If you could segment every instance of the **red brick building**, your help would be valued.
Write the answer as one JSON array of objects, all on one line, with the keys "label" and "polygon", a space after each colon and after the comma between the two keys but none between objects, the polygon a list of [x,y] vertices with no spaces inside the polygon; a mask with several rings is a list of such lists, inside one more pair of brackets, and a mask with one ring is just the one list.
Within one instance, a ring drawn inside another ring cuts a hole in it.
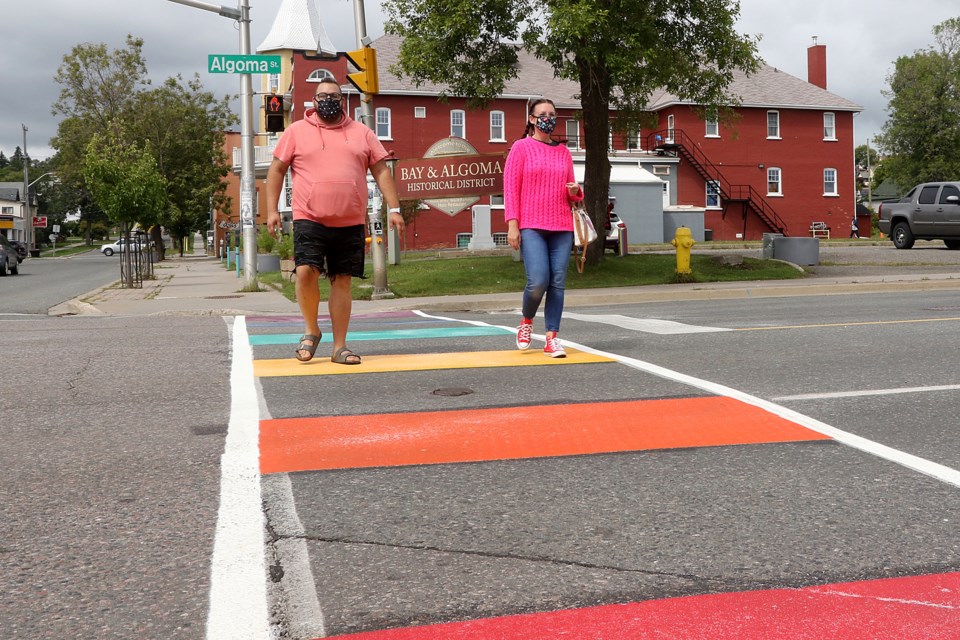
[{"label": "red brick building", "polygon": [[[662,219],[674,208],[702,216],[701,235],[708,229],[714,239],[758,239],[768,231],[795,236],[811,235],[811,226],[825,226],[846,238],[856,208],[853,117],[862,107],[826,91],[826,54],[824,45],[815,45],[808,50],[809,78],[805,81],[766,65],[754,76],[736,75],[730,91],[742,100],[730,124],[700,114],[695,106],[663,92],[652,97],[649,109],[658,115],[658,126],[632,135],[611,134],[610,157],[618,175],[616,210],[628,225],[631,242],[663,242],[667,231]],[[524,129],[528,102],[543,96],[555,101],[559,118],[556,137],[571,148],[576,163],[583,163],[577,83],[555,79],[551,66],[525,53],[520,54],[517,78],[508,82],[501,96],[482,110],[469,110],[463,97],[437,98],[444,87],[414,84],[387,71],[398,59],[400,39],[385,35],[373,42],[378,58],[380,93],[374,97],[374,127],[383,145],[399,159],[421,157],[432,144],[450,136],[465,138],[480,153],[506,153]],[[345,79],[353,70],[344,56],[335,52],[320,24],[312,0],[285,0],[271,31],[257,52],[280,54],[284,62],[281,74],[263,77],[263,89],[283,94],[288,123],[302,118],[321,78],[330,73],[342,84],[350,116],[359,118],[359,94]],[[469,208],[452,214],[430,205],[407,228],[405,248],[456,246],[459,234],[471,233],[472,220]],[[257,174],[260,187],[275,139],[257,138]],[[493,232],[507,230],[496,210],[502,200],[494,195],[479,200],[494,206]],[[664,195],[650,199],[649,187]],[[239,167],[239,150],[234,150],[235,166]]]}]

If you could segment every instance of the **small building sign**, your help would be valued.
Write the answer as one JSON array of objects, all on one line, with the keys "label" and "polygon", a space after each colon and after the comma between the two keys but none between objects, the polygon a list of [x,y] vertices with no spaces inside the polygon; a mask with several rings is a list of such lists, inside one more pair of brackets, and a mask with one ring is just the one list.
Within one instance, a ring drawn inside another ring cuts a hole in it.
[{"label": "small building sign", "polygon": [[37,227],[41,228],[47,226],[47,216],[34,216],[33,219],[33,227]]},{"label": "small building sign", "polygon": [[254,74],[277,74],[281,72],[281,55],[243,55],[221,54],[208,54],[208,73]]}]

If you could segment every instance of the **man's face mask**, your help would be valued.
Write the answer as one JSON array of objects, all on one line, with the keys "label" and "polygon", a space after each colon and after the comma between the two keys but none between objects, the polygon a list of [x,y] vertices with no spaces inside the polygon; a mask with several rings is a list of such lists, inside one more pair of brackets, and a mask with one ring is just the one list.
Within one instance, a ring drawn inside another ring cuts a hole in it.
[{"label": "man's face mask", "polygon": [[536,121],[535,126],[542,132],[549,135],[554,131],[557,123],[557,119],[555,116],[543,115],[536,117]]},{"label": "man's face mask", "polygon": [[314,101],[317,113],[325,121],[336,121],[342,113],[341,94],[317,94]]}]

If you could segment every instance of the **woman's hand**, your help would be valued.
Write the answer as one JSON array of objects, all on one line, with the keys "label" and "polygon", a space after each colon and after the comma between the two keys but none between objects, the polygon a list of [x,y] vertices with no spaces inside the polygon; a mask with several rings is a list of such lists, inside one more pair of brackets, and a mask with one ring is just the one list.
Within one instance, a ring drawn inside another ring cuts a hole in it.
[{"label": "woman's hand", "polygon": [[508,223],[508,234],[507,239],[510,247],[515,250],[519,250],[520,246],[520,233],[517,220],[510,220]]},{"label": "woman's hand", "polygon": [[574,182],[570,182],[565,184],[568,191],[568,195],[572,198],[577,196],[580,191],[580,187],[578,183]]}]

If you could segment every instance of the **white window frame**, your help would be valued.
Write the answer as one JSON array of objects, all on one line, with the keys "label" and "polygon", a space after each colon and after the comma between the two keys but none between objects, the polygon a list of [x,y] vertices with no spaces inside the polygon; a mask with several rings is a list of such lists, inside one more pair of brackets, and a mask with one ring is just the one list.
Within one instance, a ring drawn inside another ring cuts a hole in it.
[{"label": "white window frame", "polygon": [[[836,168],[825,168],[823,174],[824,197],[839,197],[838,186],[838,173]],[[828,175],[832,173],[832,180],[828,182]],[[828,185],[832,183],[832,190],[828,189]]]},{"label": "white window frame", "polygon": [[628,133],[626,136],[626,149],[630,151],[642,151],[641,139],[642,131],[639,126],[633,134]]},{"label": "white window frame", "polygon": [[[378,140],[392,140],[392,123],[391,108],[380,107],[375,109],[375,130]],[[381,125],[385,125],[385,130],[381,131]]]},{"label": "white window frame", "polygon": [[426,107],[422,106],[414,107],[414,118],[418,119],[422,119],[426,118]]},{"label": "white window frame", "polygon": [[[565,132],[567,139],[567,147],[571,149],[578,150],[582,148],[580,144],[580,121],[572,118],[570,118],[565,121]],[[571,136],[571,127],[573,131]]]},{"label": "white window frame", "polygon": [[665,143],[674,143],[675,122],[675,118],[673,114],[669,114],[667,117],[667,131]]},{"label": "white window frame", "polygon": [[[767,170],[767,196],[772,197],[783,197],[782,169],[778,167],[769,167]],[[770,187],[772,182],[776,182],[776,190],[772,191]],[[774,181],[772,178],[775,174],[776,178]]]},{"label": "white window frame", "polygon": [[836,132],[836,122],[835,113],[831,112],[824,112],[823,116],[824,120],[824,141],[837,141]]},{"label": "white window frame", "polygon": [[[504,112],[499,110],[490,111],[489,119],[490,127],[490,142],[506,142],[505,133],[505,119]],[[495,122],[499,118],[499,125]]]},{"label": "white window frame", "polygon": [[[768,110],[766,113],[766,119],[767,139],[782,139],[781,134],[780,112],[777,110]],[[771,134],[771,116],[775,117],[775,131]]]},{"label": "white window frame", "polygon": [[718,116],[715,114],[710,114],[705,117],[705,138],[720,138]]},{"label": "white window frame", "polygon": [[13,216],[14,214],[14,207],[12,206],[4,206],[0,207],[0,215],[4,215]]},{"label": "white window frame", "polygon": [[[460,137],[466,139],[466,125],[465,110],[455,109],[450,111],[450,137]],[[455,132],[457,127],[461,129],[460,133]],[[459,118],[459,125],[454,122]]]},{"label": "white window frame", "polygon": [[[722,208],[720,192],[718,183],[715,181],[706,181],[705,186],[705,208],[710,210]],[[711,205],[711,198],[715,201]]]},{"label": "white window frame", "polygon": [[323,80],[327,78],[335,78],[330,71],[326,69],[320,68],[321,69],[316,69],[309,74],[306,80],[308,82],[315,83],[319,83]]}]

